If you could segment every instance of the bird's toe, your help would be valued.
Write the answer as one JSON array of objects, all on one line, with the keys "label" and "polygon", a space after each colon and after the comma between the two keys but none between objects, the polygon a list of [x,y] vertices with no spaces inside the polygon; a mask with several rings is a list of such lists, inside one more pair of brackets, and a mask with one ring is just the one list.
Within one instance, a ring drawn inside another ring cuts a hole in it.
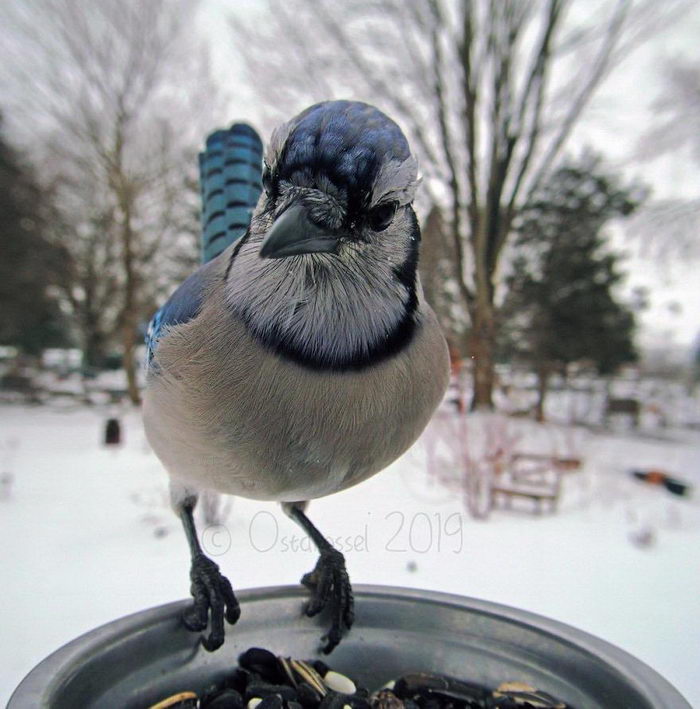
[{"label": "bird's toe", "polygon": [[197,579],[192,579],[191,588],[191,592],[193,599],[193,605],[183,613],[182,620],[186,627],[190,630],[196,632],[204,630],[207,626],[208,608],[208,601],[205,587],[203,583]]},{"label": "bird's toe", "polygon": [[188,630],[195,632],[200,632],[207,627],[207,613],[205,609],[203,618],[195,607],[191,607],[183,613],[182,618],[183,623]]},{"label": "bird's toe", "polygon": [[225,635],[224,620],[234,625],[240,616],[240,608],[230,583],[226,577],[222,575],[217,564],[201,554],[193,559],[191,571],[191,591],[194,601],[193,606],[183,614],[183,623],[190,631],[199,632],[204,631],[209,623],[211,628],[208,636],[203,636],[201,640],[203,647],[209,651],[214,651],[223,645]]},{"label": "bird's toe", "polygon": [[325,609],[329,609],[332,617],[330,629],[323,639],[323,652],[328,654],[338,645],[342,637],[344,629],[350,630],[354,620],[354,605],[353,594],[343,555],[335,549],[329,549],[323,551],[313,571],[305,575],[301,582],[313,592],[305,607],[305,614],[310,617],[315,616]]}]

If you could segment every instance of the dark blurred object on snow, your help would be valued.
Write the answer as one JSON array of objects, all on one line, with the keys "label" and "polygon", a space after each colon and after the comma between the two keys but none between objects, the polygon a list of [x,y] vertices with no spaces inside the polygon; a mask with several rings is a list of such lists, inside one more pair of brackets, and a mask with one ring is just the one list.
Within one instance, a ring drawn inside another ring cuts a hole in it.
[{"label": "dark blurred object on snow", "polygon": [[106,446],[115,445],[119,445],[122,443],[121,426],[119,419],[115,417],[112,417],[107,420],[105,428],[104,442]]},{"label": "dark blurred object on snow", "polygon": [[606,425],[610,423],[610,417],[614,415],[624,415],[630,418],[632,424],[635,428],[639,427],[640,412],[641,408],[638,400],[630,398],[608,398],[606,402],[605,419]]},{"label": "dark blurred object on snow", "polygon": [[656,544],[656,533],[652,526],[644,525],[633,531],[629,535],[630,541],[636,546],[640,548],[650,548]]},{"label": "dark blurred object on snow", "polygon": [[11,491],[14,480],[13,474],[9,472],[4,472],[0,474],[0,501],[9,500],[11,496]]},{"label": "dark blurred object on snow", "polygon": [[661,486],[673,494],[680,496],[689,496],[692,490],[692,486],[688,483],[672,477],[663,471],[652,469],[650,470],[634,470],[630,471],[633,477],[649,484],[654,485]]}]

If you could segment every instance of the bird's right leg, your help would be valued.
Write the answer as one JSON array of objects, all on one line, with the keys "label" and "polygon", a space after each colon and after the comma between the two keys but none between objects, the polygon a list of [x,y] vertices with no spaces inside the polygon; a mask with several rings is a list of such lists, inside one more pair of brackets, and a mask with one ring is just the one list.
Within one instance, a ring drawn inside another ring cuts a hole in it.
[{"label": "bird's right leg", "polygon": [[302,577],[302,584],[312,591],[312,596],[305,609],[306,615],[311,617],[321,612],[327,605],[333,609],[333,618],[330,630],[324,638],[325,642],[323,653],[328,654],[339,644],[344,629],[350,630],[354,621],[354,602],[352,589],[346,568],[344,556],[324,537],[308,518],[304,512],[308,502],[283,502],[282,507],[285,513],[293,519],[305,530],[320,552],[320,556],[314,569]]},{"label": "bird's right leg", "polygon": [[189,630],[198,632],[205,630],[210,619],[211,627],[209,636],[202,636],[201,641],[204,648],[209,651],[217,650],[224,643],[224,617],[231,625],[235,624],[240,616],[240,608],[229,580],[221,574],[218,565],[205,555],[199,542],[194,521],[193,514],[197,501],[197,496],[193,493],[171,488],[173,503],[182,521],[191,553],[190,588],[194,601],[193,606],[183,613],[183,622]]}]

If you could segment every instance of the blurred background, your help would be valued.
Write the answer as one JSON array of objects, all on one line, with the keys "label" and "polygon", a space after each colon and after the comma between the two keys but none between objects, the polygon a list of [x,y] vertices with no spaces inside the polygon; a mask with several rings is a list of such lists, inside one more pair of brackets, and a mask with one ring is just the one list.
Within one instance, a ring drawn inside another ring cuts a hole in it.
[{"label": "blurred background", "polygon": [[[197,156],[208,134],[237,120],[249,123],[267,140],[273,127],[317,100],[348,97],[375,104],[402,125],[420,162],[423,177],[416,208],[423,227],[421,279],[450,343],[453,375],[449,393],[421,441],[388,471],[355,490],[317,503],[319,526],[338,539],[355,582],[392,583],[473,595],[533,610],[601,635],[651,664],[700,705],[697,653],[700,642],[700,507],[695,490],[700,479],[700,59],[700,6],[690,0],[353,0],[339,4],[325,0],[5,0],[0,7],[0,524],[4,581],[3,625],[18,644],[2,643],[0,701],[47,652],[101,622],[187,594],[186,546],[167,502],[167,480],[144,438],[139,415],[145,331],[152,314],[200,261],[200,203]],[[211,500],[201,509],[212,552],[238,587],[295,582],[313,560],[274,505]]]}]

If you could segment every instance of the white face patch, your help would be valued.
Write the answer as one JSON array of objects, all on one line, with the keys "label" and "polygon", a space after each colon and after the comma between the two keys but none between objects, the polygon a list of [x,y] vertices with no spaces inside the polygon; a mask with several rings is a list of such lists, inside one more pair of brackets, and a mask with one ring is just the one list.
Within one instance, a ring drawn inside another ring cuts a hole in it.
[{"label": "white face patch", "polygon": [[411,156],[402,162],[393,160],[383,164],[374,182],[372,191],[371,204],[375,205],[382,201],[396,200],[400,205],[409,204],[413,201],[417,187],[419,183],[417,160]]},{"label": "white face patch", "polygon": [[286,141],[296,124],[294,121],[290,121],[275,128],[270,138],[269,143],[265,152],[264,162],[270,169],[274,171],[278,159]]}]

